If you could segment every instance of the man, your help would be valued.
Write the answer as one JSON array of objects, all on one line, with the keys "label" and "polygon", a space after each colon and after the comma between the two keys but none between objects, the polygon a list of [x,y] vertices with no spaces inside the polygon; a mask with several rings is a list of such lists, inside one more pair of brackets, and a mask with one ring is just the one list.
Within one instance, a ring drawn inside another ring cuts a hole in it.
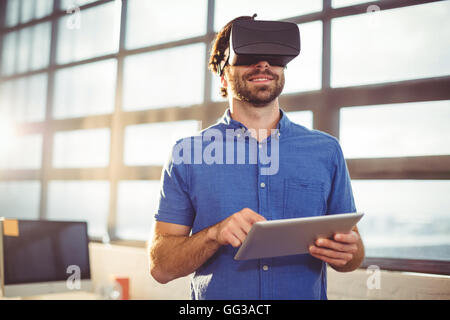
[{"label": "man", "polygon": [[[223,163],[207,161],[188,163],[175,159],[182,144],[183,159],[190,159],[195,150],[189,149],[192,144],[184,144],[187,140],[177,142],[172,157],[165,166],[162,175],[161,195],[150,253],[151,274],[158,282],[163,283],[194,273],[191,285],[192,299],[326,299],[326,263],[338,271],[352,271],[360,265],[364,256],[364,248],[357,229],[345,234],[336,234],[333,239],[318,239],[310,249],[310,254],[295,255],[282,257],[236,261],[233,257],[254,223],[258,221],[349,212],[356,212],[348,173],[341,149],[336,139],[322,132],[307,129],[290,121],[279,105],[278,98],[284,86],[284,67],[270,65],[267,61],[261,60],[251,65],[233,66],[226,64],[224,53],[229,44],[230,31],[233,21],[253,18],[249,17],[239,17],[226,25],[217,35],[210,58],[210,70],[221,73],[222,95],[229,97],[229,107],[218,123],[202,131],[199,136],[193,138],[194,142],[200,137],[201,148],[205,148],[204,136],[213,130],[224,135],[215,135],[214,142],[231,141],[243,134],[249,139],[239,141],[242,145],[250,146],[252,142],[258,146],[257,150],[278,155],[277,164],[271,172],[264,174],[262,170],[269,167],[261,161],[250,163],[251,153],[245,158],[245,164],[234,161]],[[215,156],[220,159],[224,156],[216,150]],[[230,131],[236,133],[230,141]]]}]

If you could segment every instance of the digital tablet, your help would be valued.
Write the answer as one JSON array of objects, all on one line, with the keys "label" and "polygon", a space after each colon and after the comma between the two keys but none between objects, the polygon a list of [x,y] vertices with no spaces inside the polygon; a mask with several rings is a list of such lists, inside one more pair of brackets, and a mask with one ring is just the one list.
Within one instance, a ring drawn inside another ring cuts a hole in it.
[{"label": "digital tablet", "polygon": [[364,213],[345,213],[337,214],[300,218],[265,221],[257,222],[253,225],[239,249],[234,258],[236,260],[244,260],[273,257],[301,254],[309,253],[309,246],[314,243],[317,238],[330,238],[336,233],[346,233],[350,231],[362,217]]}]

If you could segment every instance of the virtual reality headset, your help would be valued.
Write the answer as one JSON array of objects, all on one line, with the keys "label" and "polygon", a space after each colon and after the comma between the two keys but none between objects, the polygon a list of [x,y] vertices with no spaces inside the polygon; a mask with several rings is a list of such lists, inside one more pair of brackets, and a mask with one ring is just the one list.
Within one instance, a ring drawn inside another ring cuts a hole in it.
[{"label": "virtual reality headset", "polygon": [[268,61],[271,65],[284,67],[300,53],[300,36],[298,27],[295,23],[274,21],[257,21],[252,19],[235,21],[232,25],[229,46],[225,52],[224,60],[220,64],[218,68],[218,74],[222,75],[223,70],[227,62],[231,65],[250,65],[262,61]]}]

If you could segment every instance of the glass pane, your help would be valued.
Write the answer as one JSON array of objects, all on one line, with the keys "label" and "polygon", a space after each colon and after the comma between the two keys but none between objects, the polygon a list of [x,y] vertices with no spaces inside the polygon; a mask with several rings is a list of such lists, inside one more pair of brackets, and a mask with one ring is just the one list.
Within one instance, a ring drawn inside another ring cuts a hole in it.
[{"label": "glass pane", "polygon": [[101,237],[107,234],[107,219],[109,211],[109,181],[51,181],[49,184],[48,207],[47,218],[51,220],[76,221],[88,221],[88,232],[89,236],[97,237]]},{"label": "glass pane", "polygon": [[62,0],[61,3],[61,8],[65,10],[78,7],[91,3],[98,1],[96,0]]},{"label": "glass pane", "polygon": [[343,7],[359,4],[367,2],[372,2],[377,0],[332,0],[332,5],[334,8]]},{"label": "glass pane", "polygon": [[162,0],[150,1],[132,0],[128,1],[127,16],[127,29],[126,44],[127,48],[133,48],[145,46],[203,35],[206,31],[207,11],[207,0],[193,0],[189,1],[181,0],[176,0],[166,1]]},{"label": "glass pane", "polygon": [[215,20],[214,29],[217,31],[221,29],[226,23],[239,16],[251,16],[257,12],[257,20],[278,20],[301,15],[322,10],[322,0],[299,1],[297,0],[281,0],[277,1],[267,0],[260,0],[256,3],[255,1],[227,0],[216,0],[215,5]]},{"label": "glass pane", "polygon": [[65,132],[56,132],[54,138],[53,161],[53,166],[57,168],[73,168],[96,167],[105,167],[109,165],[110,133],[110,129],[105,128],[103,129],[97,129],[81,130]]},{"label": "glass pane", "polygon": [[50,41],[51,23],[43,23],[32,27],[23,29],[19,31],[19,44],[17,68],[16,70],[18,73],[44,68],[48,65],[49,61],[50,47]]},{"label": "glass pane", "polygon": [[49,63],[50,51],[51,23],[43,23],[35,26],[31,28],[32,40],[32,44],[30,44],[31,49],[30,70],[35,70],[47,67]]},{"label": "glass pane", "polygon": [[39,69],[47,67],[49,62],[50,46],[50,40],[51,24],[47,22],[6,34],[3,43],[2,66],[2,75],[10,75],[14,73],[20,73]]},{"label": "glass pane", "polygon": [[35,3],[34,19],[39,19],[44,17],[47,16],[52,13],[53,7],[53,0],[36,0]]},{"label": "glass pane", "polygon": [[22,122],[34,122],[43,121],[45,118],[45,114],[47,91],[47,74],[44,73],[5,82],[0,85],[0,110],[4,116],[9,118],[11,121]]},{"label": "glass pane", "polygon": [[285,71],[285,84],[284,93],[289,93],[303,91],[319,90],[321,88],[322,68],[322,21],[317,21],[315,22],[300,24],[299,26],[301,41],[301,54],[289,63]]},{"label": "glass pane", "polygon": [[439,2],[376,12],[334,19],[332,25],[331,83],[333,87],[369,84],[419,78],[442,76],[450,74],[450,47],[447,42],[442,39],[450,39],[450,1]]},{"label": "glass pane", "polygon": [[26,28],[19,31],[19,44],[18,49],[16,52],[18,61],[16,67],[16,72],[20,73],[25,72],[29,70],[32,62],[30,62],[32,54],[35,54],[35,52],[32,53],[30,44],[32,43],[32,28]]},{"label": "glass pane", "polygon": [[164,107],[171,106],[185,106],[202,103],[203,99],[204,81],[204,72],[206,63],[205,54],[205,45],[201,43],[130,56],[125,59],[124,80],[123,107],[125,111]]},{"label": "glass pane", "polygon": [[441,181],[425,180],[353,180],[352,184],[357,210],[366,213],[358,225],[366,250],[366,257],[406,258],[413,259],[450,260],[450,196],[450,180]]},{"label": "glass pane", "polygon": [[167,160],[170,155],[171,149],[176,140],[195,134],[199,128],[199,122],[194,120],[187,120],[172,122],[135,125],[126,127],[125,134],[124,161],[125,165],[163,165]]},{"label": "glass pane", "polygon": [[[41,167],[42,155],[42,136],[37,134],[33,135],[29,135],[17,137],[12,135],[2,143],[2,148],[0,148],[0,169],[38,169]],[[3,140],[0,136],[0,141]]]},{"label": "glass pane", "polygon": [[40,195],[40,181],[16,181],[8,182],[0,181],[0,216],[8,218],[23,219],[39,219]]},{"label": "glass pane", "polygon": [[24,23],[28,22],[33,19],[34,13],[34,4],[36,0],[22,0],[21,3],[21,23]]},{"label": "glass pane", "polygon": [[11,27],[17,25],[19,21],[19,17],[20,13],[19,9],[20,7],[20,0],[8,0],[6,6],[6,11],[5,24],[7,27]]},{"label": "glass pane", "polygon": [[54,102],[53,117],[57,119],[86,116],[90,115],[111,113],[114,109],[116,81],[116,60],[108,60],[59,70],[55,74],[55,85]]},{"label": "glass pane", "polygon": [[10,32],[5,34],[3,38],[3,46],[1,60],[1,74],[5,76],[13,74],[15,72],[16,56],[16,52],[18,32]]},{"label": "glass pane", "polygon": [[154,219],[154,214],[158,208],[160,181],[156,180],[150,181],[120,181],[118,188],[117,221],[116,230],[116,234],[120,239],[139,240],[148,241],[150,235]]},{"label": "glass pane", "polygon": [[120,1],[113,1],[109,3],[95,7],[67,14],[59,20],[58,44],[57,53],[57,63],[62,64],[103,55],[114,53],[118,51],[120,24]]},{"label": "glass pane", "polygon": [[[7,6],[7,26],[12,26],[16,25],[18,21],[19,14],[20,12],[20,23],[26,23],[32,20],[42,18],[51,14],[53,7],[53,0],[9,0]],[[21,6],[18,4],[21,3]]]},{"label": "glass pane", "polygon": [[345,158],[397,157],[410,156],[439,155],[450,154],[450,127],[447,122],[450,117],[450,100],[443,101],[408,103],[377,106],[342,108],[340,116],[340,139]]},{"label": "glass pane", "polygon": [[288,112],[286,113],[289,119],[293,122],[301,125],[309,129],[313,129],[313,112],[311,111],[296,111],[292,112]]}]

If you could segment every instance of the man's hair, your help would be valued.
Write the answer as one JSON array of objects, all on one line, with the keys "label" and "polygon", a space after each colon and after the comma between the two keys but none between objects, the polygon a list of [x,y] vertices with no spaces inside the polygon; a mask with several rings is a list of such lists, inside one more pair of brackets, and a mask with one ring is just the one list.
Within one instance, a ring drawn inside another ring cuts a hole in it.
[{"label": "man's hair", "polygon": [[[213,74],[217,75],[218,73],[220,63],[224,60],[224,54],[225,50],[229,47],[229,43],[231,31],[232,23],[239,20],[246,20],[253,19],[257,15],[252,16],[241,16],[234,19],[227,23],[217,34],[213,43],[211,50],[208,68]],[[225,98],[227,97],[227,89],[221,86],[220,90],[221,96]],[[224,69],[226,68],[226,64],[223,68]]]}]

